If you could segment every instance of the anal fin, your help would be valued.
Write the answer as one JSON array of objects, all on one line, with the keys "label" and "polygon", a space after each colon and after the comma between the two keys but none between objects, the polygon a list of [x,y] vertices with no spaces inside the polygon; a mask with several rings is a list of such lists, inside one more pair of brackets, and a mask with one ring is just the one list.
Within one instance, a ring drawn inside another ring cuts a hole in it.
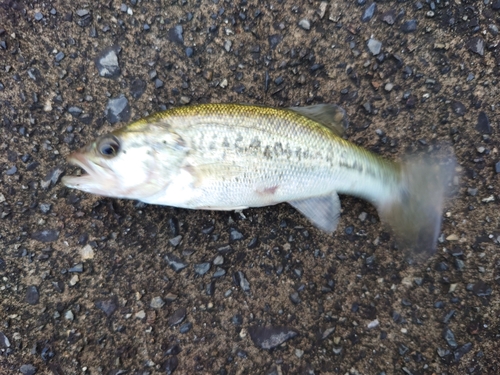
[{"label": "anal fin", "polygon": [[323,196],[309,198],[301,200],[289,201],[288,203],[291,205],[306,217],[318,228],[329,233],[335,231],[340,217],[340,210],[341,210],[339,197],[336,192],[332,192],[331,194]]}]

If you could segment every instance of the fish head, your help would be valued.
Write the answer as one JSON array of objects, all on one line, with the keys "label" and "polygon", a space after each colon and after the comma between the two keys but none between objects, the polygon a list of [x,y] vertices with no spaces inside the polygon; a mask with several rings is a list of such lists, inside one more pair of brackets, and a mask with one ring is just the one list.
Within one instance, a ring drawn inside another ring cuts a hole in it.
[{"label": "fish head", "polygon": [[181,158],[183,153],[174,134],[154,132],[148,134],[144,132],[120,130],[100,137],[79,150],[72,153],[68,158],[69,163],[79,167],[86,172],[79,176],[66,176],[61,180],[65,186],[89,193],[103,196],[141,200],[159,192],[168,185],[170,176]]}]

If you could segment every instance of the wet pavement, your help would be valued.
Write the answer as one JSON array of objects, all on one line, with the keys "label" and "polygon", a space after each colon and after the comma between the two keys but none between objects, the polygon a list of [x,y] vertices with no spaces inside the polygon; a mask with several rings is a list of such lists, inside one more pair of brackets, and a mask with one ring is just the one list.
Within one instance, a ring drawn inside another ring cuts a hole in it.
[{"label": "wet pavement", "polygon": [[[499,188],[499,51],[500,1],[285,1],[159,1],[101,2],[96,6],[61,2],[19,2],[4,0],[0,5],[0,370],[1,374],[165,374],[495,374],[499,372],[500,327]],[[370,204],[352,197],[341,197],[343,212],[337,232],[324,235],[287,204],[235,213],[185,210],[92,196],[62,187],[60,177],[75,170],[65,164],[67,155],[96,136],[151,113],[176,106],[211,102],[234,102],[284,106],[330,103],[342,104],[350,117],[347,139],[394,160],[413,150],[434,153],[453,146],[458,162],[453,198],[447,203],[437,253],[423,264],[408,265]]]}]

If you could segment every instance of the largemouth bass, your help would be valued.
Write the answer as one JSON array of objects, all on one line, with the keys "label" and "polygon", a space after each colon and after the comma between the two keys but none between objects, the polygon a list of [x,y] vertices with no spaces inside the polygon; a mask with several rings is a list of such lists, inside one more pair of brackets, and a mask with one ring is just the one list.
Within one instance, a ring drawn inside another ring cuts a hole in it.
[{"label": "largemouth bass", "polygon": [[349,142],[341,137],[347,123],[345,111],[338,106],[325,104],[301,108],[297,107],[282,109],[251,105],[227,104],[206,104],[175,108],[149,116],[101,137],[70,156],[69,161],[87,171],[82,176],[64,176],[63,183],[68,187],[103,196],[134,199],[147,203],[193,209],[220,210],[238,210],[287,202],[308,218],[315,226],[327,232],[333,232],[338,224],[341,209],[338,193],[353,195],[363,198],[375,205],[382,219],[392,228],[403,245],[414,250],[427,252],[434,250],[440,229],[442,211],[447,184],[454,169],[453,163],[443,164],[429,158],[418,158],[401,163],[387,160]]}]

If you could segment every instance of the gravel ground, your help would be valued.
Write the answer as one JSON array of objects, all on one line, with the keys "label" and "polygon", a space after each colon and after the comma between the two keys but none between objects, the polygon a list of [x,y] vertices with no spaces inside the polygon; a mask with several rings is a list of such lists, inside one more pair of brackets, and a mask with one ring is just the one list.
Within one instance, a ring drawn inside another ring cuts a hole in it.
[{"label": "gravel ground", "polygon": [[[499,0],[343,1],[165,1],[91,2],[2,0],[0,11],[0,374],[110,374],[499,374],[500,327],[499,186],[500,161],[498,136],[500,9]],[[461,181],[446,209],[437,253],[424,264],[408,266],[370,204],[351,197],[342,197],[343,213],[337,232],[330,236],[318,231],[287,204],[235,213],[196,211],[146,205],[131,201],[105,199],[66,189],[59,181],[66,170],[65,158],[71,151],[123,123],[166,108],[202,102],[235,102],[285,106],[327,102],[342,104],[350,117],[349,140],[395,160],[410,150],[434,152],[444,145],[454,146]]]}]

